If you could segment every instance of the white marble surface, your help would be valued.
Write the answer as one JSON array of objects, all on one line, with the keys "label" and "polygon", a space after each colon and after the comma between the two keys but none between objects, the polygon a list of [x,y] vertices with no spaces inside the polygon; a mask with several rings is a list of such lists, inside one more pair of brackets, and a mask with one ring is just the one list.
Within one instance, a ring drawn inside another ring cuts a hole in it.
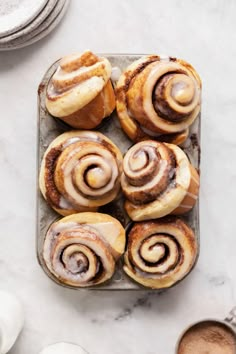
[{"label": "white marble surface", "polygon": [[[47,38],[28,48],[12,52],[0,53],[0,105],[1,109],[0,150],[1,171],[0,198],[1,213],[0,288],[14,291],[21,299],[25,307],[26,321],[24,331],[10,354],[37,354],[44,345],[62,340],[80,343],[92,354],[172,354],[178,336],[182,329],[191,322],[207,316],[222,317],[236,304],[236,260],[235,253],[236,237],[235,233],[236,223],[234,203],[236,198],[236,123],[235,114],[236,104],[235,75],[236,41],[236,0],[174,0],[170,1],[144,0],[99,0],[73,0],[63,23]],[[203,79],[202,148],[201,203],[201,255],[195,271],[180,285],[165,293],[158,295],[148,292],[78,292],[63,289],[54,284],[46,277],[37,264],[35,253],[35,185],[37,109],[36,90],[40,80],[48,66],[60,56],[88,48],[96,52],[166,53],[186,59],[196,67]]]}]

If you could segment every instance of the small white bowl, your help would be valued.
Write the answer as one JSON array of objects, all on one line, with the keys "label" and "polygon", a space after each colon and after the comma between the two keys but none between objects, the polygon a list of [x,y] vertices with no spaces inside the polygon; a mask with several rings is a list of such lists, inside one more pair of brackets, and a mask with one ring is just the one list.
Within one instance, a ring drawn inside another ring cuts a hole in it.
[{"label": "small white bowl", "polygon": [[83,349],[83,348],[76,344],[64,342],[59,342],[48,346],[41,350],[39,354],[89,354],[88,352]]},{"label": "small white bowl", "polygon": [[24,321],[24,314],[22,306],[19,300],[12,294],[4,291],[0,291],[0,353],[5,354],[11,349],[23,327]]}]

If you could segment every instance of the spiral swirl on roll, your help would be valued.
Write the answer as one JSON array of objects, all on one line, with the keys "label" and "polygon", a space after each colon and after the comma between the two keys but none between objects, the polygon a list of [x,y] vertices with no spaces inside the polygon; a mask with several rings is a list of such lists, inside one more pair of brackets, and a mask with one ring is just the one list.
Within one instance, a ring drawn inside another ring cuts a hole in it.
[{"label": "spiral swirl on roll", "polygon": [[100,284],[111,278],[115,270],[115,266],[116,262],[124,252],[125,242],[125,232],[121,224],[115,219],[109,215],[98,213],[85,212],[66,217],[52,224],[47,233],[44,241],[43,252],[43,258],[48,270],[52,274],[62,283],[74,287],[87,287]]},{"label": "spiral swirl on roll", "polygon": [[102,57],[97,56],[89,51],[79,54],[70,55],[61,59],[58,68],[50,80],[47,88],[46,103],[46,107],[50,114],[61,119],[73,127],[79,129],[92,129],[99,125],[103,119],[111,114],[115,107],[115,94],[110,80],[111,74],[111,65],[107,59]]},{"label": "spiral swirl on roll", "polygon": [[125,262],[124,269],[127,275],[140,284],[155,289],[161,289],[170,287],[184,278],[190,271],[195,263],[198,253],[198,244],[193,231],[183,220],[175,217],[168,217],[160,219],[148,221],[134,224],[128,234],[128,241],[127,248],[124,259]]},{"label": "spiral swirl on roll", "polygon": [[81,211],[94,211],[100,206],[107,204],[116,198],[120,188],[120,178],[122,170],[122,155],[118,148],[106,137],[102,134],[97,132],[83,131],[71,131],[63,134],[56,138],[48,147],[43,158],[40,173],[40,188],[43,195],[51,207],[62,215],[67,215]]},{"label": "spiral swirl on roll", "polygon": [[159,218],[169,214],[182,214],[191,210],[195,204],[197,199],[199,188],[199,177],[197,171],[190,163],[185,153],[176,145],[147,140],[136,144],[128,150],[124,158],[123,165],[123,171],[121,179],[121,183],[122,189],[127,199],[125,203],[125,209],[132,220],[139,221],[155,218]]},{"label": "spiral swirl on roll", "polygon": [[197,117],[200,111],[201,93],[201,81],[196,71],[191,65],[184,61],[179,59],[167,57],[163,58],[156,55],[142,57],[130,65],[121,76],[117,84],[117,112],[122,127],[129,137],[134,141],[138,141],[150,138],[160,140],[177,144],[181,144],[188,136],[188,129]]}]

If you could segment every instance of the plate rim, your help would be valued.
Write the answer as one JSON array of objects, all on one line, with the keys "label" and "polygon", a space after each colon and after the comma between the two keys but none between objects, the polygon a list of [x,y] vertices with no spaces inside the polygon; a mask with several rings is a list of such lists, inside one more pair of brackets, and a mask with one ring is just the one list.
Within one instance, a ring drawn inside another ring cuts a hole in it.
[{"label": "plate rim", "polygon": [[70,0],[63,0],[65,1],[63,6],[59,13],[53,21],[49,23],[47,27],[37,34],[31,38],[16,45],[10,46],[2,46],[2,48],[0,44],[0,51],[9,51],[24,48],[39,41],[48,35],[59,25],[66,13],[70,4]]},{"label": "plate rim", "polygon": [[48,0],[47,4],[34,19],[24,26],[15,32],[0,38],[0,46],[3,45],[3,46],[23,36],[28,34],[32,31],[33,31],[41,25],[47,18],[55,8],[60,0]]},{"label": "plate rim", "polygon": [[[47,4],[50,0],[38,0],[36,1],[28,1],[28,3],[34,4],[34,6],[32,10],[29,14],[26,8],[23,11],[24,7],[24,3],[22,3],[23,5],[21,8],[14,11],[7,15],[4,15],[0,16],[0,20],[1,19],[5,18],[4,23],[9,23],[9,17],[12,18],[10,21],[11,24],[17,21],[17,23],[7,29],[7,25],[1,27],[1,25],[2,19],[0,22],[0,38],[15,32],[29,23],[36,17]],[[19,19],[20,13],[21,15],[21,19]],[[36,3],[39,6],[35,6]],[[24,14],[24,19],[22,19]],[[28,13],[28,16],[25,15]],[[18,17],[18,22],[17,20]]]}]

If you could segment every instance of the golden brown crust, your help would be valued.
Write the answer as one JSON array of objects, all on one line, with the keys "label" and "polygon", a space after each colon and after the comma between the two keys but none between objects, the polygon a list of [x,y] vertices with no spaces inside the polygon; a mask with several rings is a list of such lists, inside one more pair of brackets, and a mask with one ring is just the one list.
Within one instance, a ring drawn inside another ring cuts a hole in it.
[{"label": "golden brown crust", "polygon": [[110,79],[103,90],[90,102],[85,106],[77,111],[69,115],[64,117],[59,118],[72,127],[78,129],[93,129],[99,125],[105,117],[108,117],[112,113],[115,108],[115,97],[113,88]]},{"label": "golden brown crust", "polygon": [[127,68],[121,76],[117,84],[116,92],[117,100],[117,112],[122,127],[129,137],[135,142],[150,138],[160,140],[166,139],[169,134],[168,142],[182,144],[187,137],[188,128],[197,117],[200,109],[200,102],[201,82],[199,77],[192,66],[182,60],[171,58],[163,58],[152,55],[143,57],[132,64]]},{"label": "golden brown crust", "polygon": [[190,164],[191,179],[189,187],[185,197],[184,198],[180,204],[172,213],[174,215],[179,215],[184,214],[190,210],[192,209],[192,208],[195,204],[196,203],[199,192],[199,183],[200,185],[199,179],[199,175],[195,168]]},{"label": "golden brown crust", "polygon": [[124,158],[123,165],[123,173],[121,179],[121,183],[122,189],[127,199],[125,203],[125,209],[132,220],[139,221],[162,217],[169,214],[182,214],[190,211],[197,201],[199,189],[199,176],[185,154],[178,146],[149,140],[138,143],[128,150]]},{"label": "golden brown crust", "polygon": [[49,271],[62,283],[75,287],[87,287],[100,284],[110,279],[115,271],[115,263],[120,258],[124,251],[125,243],[125,231],[121,224],[114,218],[106,214],[86,212],[68,216],[52,224],[49,229],[45,237],[43,249],[43,259]]},{"label": "golden brown crust", "polygon": [[160,219],[142,222],[133,225],[128,235],[128,239],[127,248],[124,259],[125,263],[124,270],[133,280],[144,286],[156,289],[168,288],[183,279],[191,270],[196,260],[198,252],[198,246],[196,238],[190,227],[181,219],[174,217],[168,217]]},{"label": "golden brown crust", "polygon": [[81,54],[73,55],[61,59],[59,66],[48,84],[46,100],[46,106],[48,110],[52,115],[61,119],[74,128],[79,129],[92,129],[98,126],[104,118],[111,114],[115,107],[115,94],[110,80],[111,72],[111,66],[107,59],[99,57],[88,51]]},{"label": "golden brown crust", "polygon": [[104,205],[115,199],[120,189],[120,177],[122,170],[122,156],[118,148],[106,137],[102,133],[87,131],[71,131],[63,134],[56,138],[49,146],[44,155],[41,166],[39,182],[41,191],[44,197],[52,208],[56,210],[59,214],[66,216],[81,211],[96,211],[99,206]]}]

